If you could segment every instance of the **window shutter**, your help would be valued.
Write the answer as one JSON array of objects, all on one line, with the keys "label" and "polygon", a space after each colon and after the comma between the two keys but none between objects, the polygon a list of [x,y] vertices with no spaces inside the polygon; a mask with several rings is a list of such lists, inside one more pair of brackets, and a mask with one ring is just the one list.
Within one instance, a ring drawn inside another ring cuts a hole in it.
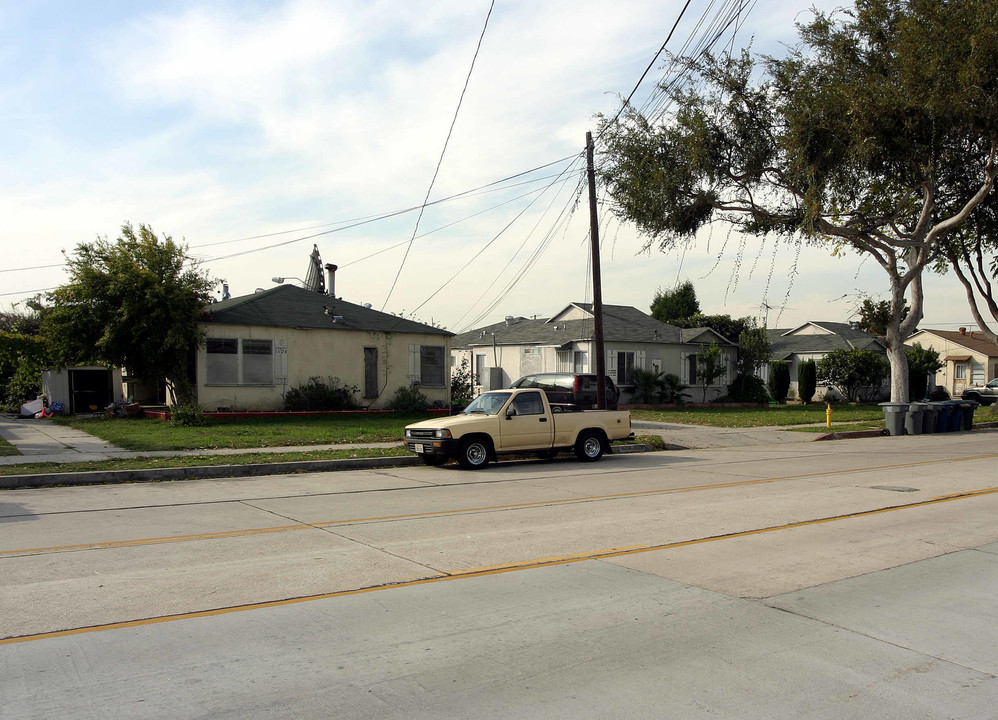
[{"label": "window shutter", "polygon": [[288,340],[275,340],[274,369],[275,382],[282,384],[286,384],[288,377]]},{"label": "window shutter", "polygon": [[683,352],[681,355],[680,370],[681,368],[680,379],[682,384],[689,384],[690,380],[688,371],[689,363],[688,358],[690,353]]},{"label": "window shutter", "polygon": [[617,381],[617,356],[616,352],[606,350],[606,373],[612,380]]},{"label": "window shutter", "polygon": [[421,346],[416,344],[410,344],[408,352],[408,378],[411,383],[419,383],[421,378],[420,369],[420,350]]}]

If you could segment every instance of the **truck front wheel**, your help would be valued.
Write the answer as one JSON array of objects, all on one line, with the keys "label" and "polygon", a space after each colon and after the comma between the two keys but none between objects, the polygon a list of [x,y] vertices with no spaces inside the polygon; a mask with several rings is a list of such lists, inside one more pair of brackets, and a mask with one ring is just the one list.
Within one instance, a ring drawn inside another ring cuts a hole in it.
[{"label": "truck front wheel", "polygon": [[458,460],[462,468],[470,470],[475,470],[483,468],[489,463],[490,448],[485,441],[478,439],[467,439],[461,445]]},{"label": "truck front wheel", "polygon": [[579,435],[574,448],[574,452],[577,458],[582,461],[592,462],[600,459],[604,453],[604,444],[602,439],[598,433],[591,431],[585,431]]}]

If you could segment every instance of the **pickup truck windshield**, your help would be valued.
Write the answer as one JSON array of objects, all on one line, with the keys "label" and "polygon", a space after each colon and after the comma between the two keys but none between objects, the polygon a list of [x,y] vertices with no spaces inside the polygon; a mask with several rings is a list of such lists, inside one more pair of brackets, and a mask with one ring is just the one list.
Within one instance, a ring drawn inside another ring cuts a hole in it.
[{"label": "pickup truck windshield", "polygon": [[463,412],[465,414],[480,414],[493,415],[498,414],[501,409],[512,394],[508,392],[500,392],[498,393],[489,393],[480,395],[467,406]]}]

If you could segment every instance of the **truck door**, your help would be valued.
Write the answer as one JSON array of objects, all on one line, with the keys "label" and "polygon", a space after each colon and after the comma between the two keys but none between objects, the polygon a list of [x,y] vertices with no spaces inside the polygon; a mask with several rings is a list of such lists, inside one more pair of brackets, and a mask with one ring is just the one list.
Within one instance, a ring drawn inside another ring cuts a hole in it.
[{"label": "truck door", "polygon": [[545,412],[545,408],[540,391],[530,391],[517,394],[508,407],[506,413],[500,417],[500,437],[501,451],[516,450],[541,449],[551,447],[553,440],[553,422]]}]

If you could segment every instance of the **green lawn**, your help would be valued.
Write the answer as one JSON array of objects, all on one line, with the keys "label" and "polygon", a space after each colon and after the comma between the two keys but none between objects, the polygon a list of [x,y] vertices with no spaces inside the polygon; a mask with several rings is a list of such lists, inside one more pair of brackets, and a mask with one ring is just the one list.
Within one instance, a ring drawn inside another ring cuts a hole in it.
[{"label": "green lawn", "polygon": [[[805,405],[779,405],[764,407],[706,407],[686,408],[682,407],[658,410],[631,410],[633,420],[651,421],[731,428],[802,425],[826,422],[826,406],[822,404]],[[877,405],[833,405],[833,423],[884,420],[883,410]]]},{"label": "green lawn", "polygon": [[430,417],[393,414],[354,416],[325,416],[240,418],[213,419],[204,427],[182,427],[157,419],[95,419],[78,417],[56,418],[56,422],[77,428],[125,449],[138,451],[268,447],[401,441],[404,425]]}]

